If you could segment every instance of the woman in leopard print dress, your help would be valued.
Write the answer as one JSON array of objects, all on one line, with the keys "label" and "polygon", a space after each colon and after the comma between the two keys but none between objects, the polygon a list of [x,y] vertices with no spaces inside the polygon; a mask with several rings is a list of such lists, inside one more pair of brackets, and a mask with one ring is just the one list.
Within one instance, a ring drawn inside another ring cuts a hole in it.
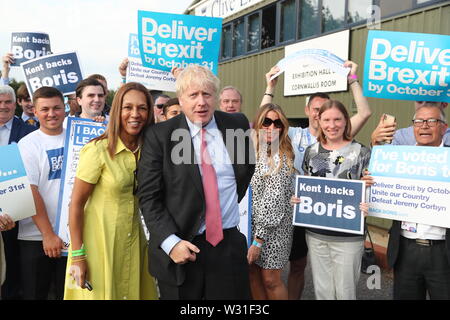
[{"label": "woman in leopard print dress", "polygon": [[281,279],[281,273],[288,261],[291,246],[293,230],[292,221],[293,209],[290,204],[290,199],[294,192],[294,176],[295,170],[293,166],[294,155],[288,133],[288,122],[283,112],[279,106],[272,104],[262,106],[256,118],[254,136],[257,158],[255,172],[251,180],[252,194],[252,235],[254,240],[248,251],[248,259],[250,266],[250,279],[253,299],[287,299],[288,295],[286,286]]}]

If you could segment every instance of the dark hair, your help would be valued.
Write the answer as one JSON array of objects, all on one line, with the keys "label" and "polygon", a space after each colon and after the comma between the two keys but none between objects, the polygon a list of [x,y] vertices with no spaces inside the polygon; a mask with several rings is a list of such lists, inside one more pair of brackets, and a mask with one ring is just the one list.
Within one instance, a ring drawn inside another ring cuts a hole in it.
[{"label": "dark hair", "polygon": [[318,93],[314,93],[308,97],[310,98],[309,99],[307,104],[308,108],[312,102],[315,98],[320,98],[330,100],[330,96],[328,94],[321,92],[316,92]]},{"label": "dark hair", "polygon": [[31,98],[27,88],[25,84],[21,84],[19,88],[17,90],[16,97],[18,101]]},{"label": "dark hair", "polygon": [[160,98],[160,97],[168,99],[171,99],[171,97],[165,94],[160,94],[155,97],[155,102],[156,100],[156,99]]},{"label": "dark hair", "polygon": [[165,116],[169,108],[170,107],[174,105],[179,105],[179,101],[178,98],[173,98],[169,100],[164,104],[163,109],[163,113]]},{"label": "dark hair", "polygon": [[[352,138],[351,133],[351,123],[349,115],[345,107],[340,101],[336,100],[328,100],[328,101],[324,103],[321,107],[318,115],[319,119],[319,121],[321,117],[324,112],[330,109],[335,108],[339,110],[343,115],[346,121],[346,124],[343,136],[343,139],[347,141],[351,141]],[[321,127],[319,125],[319,131],[317,139],[320,143],[325,143],[326,141],[326,137]]]},{"label": "dark hair", "polygon": [[81,98],[85,87],[90,86],[98,86],[102,87],[104,94],[106,95],[105,89],[103,85],[97,80],[93,78],[87,78],[79,82],[76,89],[76,97]]},{"label": "dark hair", "polygon": [[113,100],[110,113],[110,118],[107,127],[106,131],[100,136],[94,139],[93,141],[96,141],[104,139],[108,139],[108,149],[109,155],[113,158],[116,151],[117,141],[118,141],[121,128],[121,113],[123,101],[125,94],[132,90],[138,91],[144,94],[146,101],[148,109],[148,117],[146,126],[142,130],[139,137],[141,144],[144,134],[144,129],[148,126],[154,123],[153,106],[153,101],[151,96],[147,89],[141,84],[136,82],[129,82],[120,87],[116,93]]},{"label": "dark hair", "polygon": [[99,74],[93,74],[89,76],[88,79],[90,78],[93,79],[107,81],[105,77],[103,75]]},{"label": "dark hair", "polygon": [[36,90],[33,94],[33,102],[36,103],[36,101],[40,98],[48,98],[59,97],[64,105],[64,99],[62,93],[57,89],[53,87],[48,87],[44,86]]}]

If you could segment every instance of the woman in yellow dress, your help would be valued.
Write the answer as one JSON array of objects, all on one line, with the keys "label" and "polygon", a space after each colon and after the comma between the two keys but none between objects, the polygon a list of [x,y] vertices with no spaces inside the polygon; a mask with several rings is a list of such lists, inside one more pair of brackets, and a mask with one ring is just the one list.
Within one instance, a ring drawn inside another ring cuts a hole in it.
[{"label": "woman in yellow dress", "polygon": [[148,271],[148,259],[147,244],[138,209],[138,201],[134,194],[136,186],[135,173],[143,138],[143,130],[154,121],[152,100],[146,88],[139,83],[129,83],[122,86],[117,92],[113,101],[108,126],[104,134],[88,143],[81,151],[69,211],[69,226],[71,241],[66,277],[64,298],[68,300],[99,299],[111,300],[126,299],[136,300],[147,299],[158,299],[155,282]]}]

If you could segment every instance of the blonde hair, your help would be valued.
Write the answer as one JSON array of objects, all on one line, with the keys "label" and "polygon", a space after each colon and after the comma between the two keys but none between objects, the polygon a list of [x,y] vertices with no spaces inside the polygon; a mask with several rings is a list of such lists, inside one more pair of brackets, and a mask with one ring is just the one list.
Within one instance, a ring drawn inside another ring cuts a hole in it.
[{"label": "blonde hair", "polygon": [[192,85],[198,85],[202,88],[211,88],[213,89],[216,100],[218,99],[218,92],[220,84],[220,81],[208,68],[193,64],[194,65],[189,65],[186,69],[182,70],[178,76],[175,84],[177,97],[179,97]]},{"label": "blonde hair", "polygon": [[273,111],[277,113],[284,127],[280,129],[279,144],[279,154],[280,160],[279,164],[277,168],[274,167],[273,154],[269,153],[268,156],[270,169],[268,175],[272,173],[278,172],[281,168],[283,161],[284,155],[287,160],[287,165],[291,172],[295,172],[294,163],[294,153],[292,145],[291,140],[288,134],[289,128],[289,124],[287,119],[281,107],[275,104],[269,103],[259,108],[259,110],[255,118],[253,128],[253,135],[254,145],[256,150],[256,154],[257,160],[260,156],[261,147],[260,142],[261,138],[260,136],[260,132],[262,129],[264,120],[269,112]]},{"label": "blonde hair", "polygon": [[110,112],[110,116],[106,131],[98,137],[91,141],[99,141],[105,139],[109,140],[107,148],[110,156],[113,160],[116,150],[116,148],[121,129],[121,115],[122,105],[125,94],[132,90],[138,91],[144,94],[149,112],[147,123],[140,133],[138,138],[141,145],[145,129],[148,125],[154,124],[153,107],[153,101],[149,92],[142,84],[135,82],[130,82],[121,86],[116,93],[113,100]]}]

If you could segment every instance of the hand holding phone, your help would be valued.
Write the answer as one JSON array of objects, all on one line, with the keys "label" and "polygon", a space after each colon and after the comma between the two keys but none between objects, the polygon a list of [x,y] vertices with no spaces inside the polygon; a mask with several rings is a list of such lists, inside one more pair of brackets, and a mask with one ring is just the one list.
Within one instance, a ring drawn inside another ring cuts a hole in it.
[{"label": "hand holding phone", "polygon": [[[396,120],[395,116],[394,116],[387,114],[383,114],[383,124],[386,126],[390,126],[395,125]],[[384,140],[385,145],[386,144],[388,144],[392,143],[393,135],[387,139]]]}]

